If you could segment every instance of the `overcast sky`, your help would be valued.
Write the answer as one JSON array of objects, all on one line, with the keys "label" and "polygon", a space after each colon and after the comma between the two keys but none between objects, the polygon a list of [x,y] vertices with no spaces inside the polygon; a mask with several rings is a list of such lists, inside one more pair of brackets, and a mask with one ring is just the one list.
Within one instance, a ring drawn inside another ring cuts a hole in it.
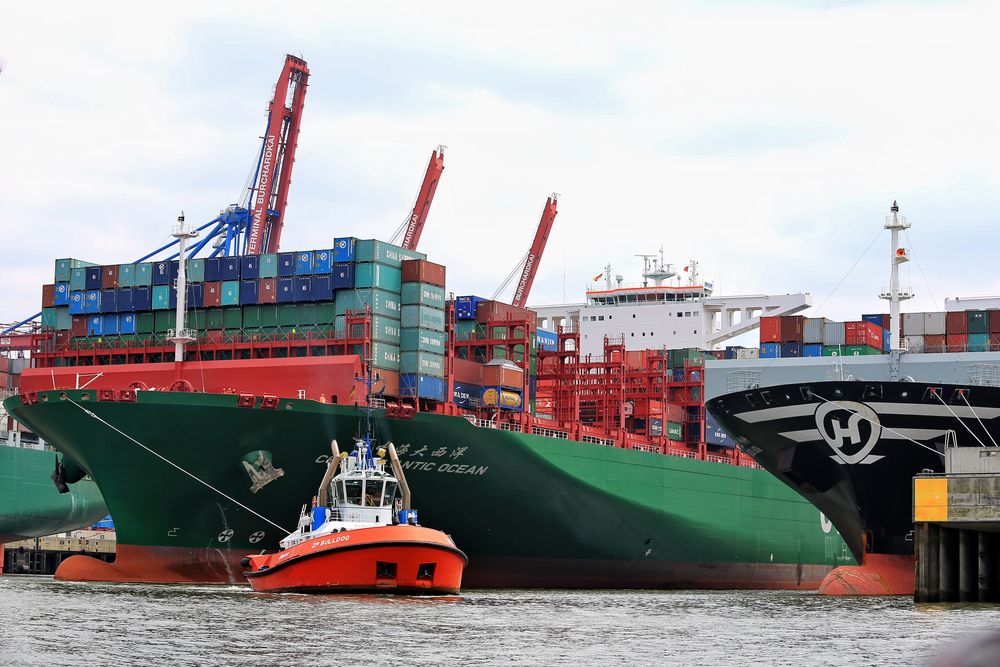
[{"label": "overcast sky", "polygon": [[888,280],[889,235],[885,231],[839,289],[826,298],[880,231],[893,198],[913,225],[909,233],[914,261],[902,275],[918,294],[903,310],[941,310],[945,296],[1000,295],[998,255],[1000,102],[997,80],[1000,7],[990,2],[774,2],[574,3],[241,3],[213,9],[212,3],[133,3],[112,7],[84,3],[30,10],[27,3],[7,4],[0,15],[0,224],[2,229],[0,322],[37,312],[42,282],[51,282],[54,258],[75,257],[103,264],[131,261],[164,241],[181,208],[190,222],[207,221],[236,199],[259,147],[267,102],[287,51],[307,59],[311,75],[282,242],[283,250],[330,247],[334,236],[389,238],[409,211],[432,148],[444,143],[446,168],[419,248],[448,267],[449,291],[489,296],[528,248],[547,194],[561,192],[558,217],[530,299],[534,304],[582,300],[588,281],[608,263],[629,282],[640,279],[638,253],[663,252],[679,268],[695,258],[718,291],[729,294],[811,292],[821,315],[843,320],[886,309],[874,296]]}]

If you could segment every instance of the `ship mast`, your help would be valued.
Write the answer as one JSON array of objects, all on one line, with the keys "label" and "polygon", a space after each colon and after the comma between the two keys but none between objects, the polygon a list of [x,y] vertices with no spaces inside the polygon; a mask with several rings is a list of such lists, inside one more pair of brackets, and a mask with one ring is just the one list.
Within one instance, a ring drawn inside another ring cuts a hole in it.
[{"label": "ship mast", "polygon": [[899,232],[909,228],[910,224],[899,213],[898,203],[894,201],[890,209],[891,213],[886,219],[884,228],[891,230],[891,273],[889,289],[880,294],[880,298],[888,300],[890,304],[890,351],[898,351],[902,349],[900,345],[900,302],[914,297],[911,288],[901,288],[899,284],[899,265],[909,261],[909,253],[907,249],[899,246]]},{"label": "ship mast", "polygon": [[175,329],[168,334],[169,340],[175,344],[175,361],[181,363],[184,359],[184,348],[186,344],[195,340],[194,331],[185,327],[186,285],[186,240],[198,237],[198,231],[185,224],[185,218],[183,212],[178,218],[177,224],[173,229],[171,235],[177,239],[179,252],[178,261],[176,309]]}]

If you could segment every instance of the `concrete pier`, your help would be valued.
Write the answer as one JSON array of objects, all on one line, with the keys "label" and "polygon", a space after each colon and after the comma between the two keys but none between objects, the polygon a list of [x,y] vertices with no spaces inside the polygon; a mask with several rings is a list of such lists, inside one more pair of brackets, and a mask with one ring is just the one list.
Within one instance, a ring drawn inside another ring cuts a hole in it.
[{"label": "concrete pier", "polygon": [[916,602],[1000,602],[1000,450],[993,448],[968,448],[948,448],[945,475],[920,475],[914,479],[913,508],[916,562],[915,597]]}]

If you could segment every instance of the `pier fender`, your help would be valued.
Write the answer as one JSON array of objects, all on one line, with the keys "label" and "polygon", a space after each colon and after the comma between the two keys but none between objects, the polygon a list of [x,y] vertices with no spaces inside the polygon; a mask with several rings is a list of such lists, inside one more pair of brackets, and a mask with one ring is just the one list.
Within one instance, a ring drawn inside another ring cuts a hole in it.
[{"label": "pier fender", "polygon": [[903,595],[913,596],[915,587],[914,580],[915,557],[908,555],[876,554],[865,554],[863,564],[856,566],[843,566],[833,569],[821,582],[818,590],[819,594],[836,596]]}]

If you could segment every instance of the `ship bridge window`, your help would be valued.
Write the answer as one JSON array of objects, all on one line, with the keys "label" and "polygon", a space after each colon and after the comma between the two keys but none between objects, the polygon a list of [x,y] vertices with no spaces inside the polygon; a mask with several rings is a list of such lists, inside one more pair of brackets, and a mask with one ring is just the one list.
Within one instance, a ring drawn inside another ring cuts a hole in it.
[{"label": "ship bridge window", "polygon": [[391,481],[386,481],[383,499],[383,504],[387,505],[392,503],[395,498],[398,486],[397,482]]},{"label": "ship bridge window", "polygon": [[383,484],[382,480],[370,480],[365,481],[364,505],[370,507],[376,507],[381,506],[381,501],[383,488]]},{"label": "ship bridge window", "polygon": [[603,315],[598,317],[599,321],[604,321],[604,319],[605,319]]},{"label": "ship bridge window", "polygon": [[361,506],[362,502],[362,488],[363,482],[360,480],[348,480],[344,482],[345,490],[344,498],[347,503]]}]

